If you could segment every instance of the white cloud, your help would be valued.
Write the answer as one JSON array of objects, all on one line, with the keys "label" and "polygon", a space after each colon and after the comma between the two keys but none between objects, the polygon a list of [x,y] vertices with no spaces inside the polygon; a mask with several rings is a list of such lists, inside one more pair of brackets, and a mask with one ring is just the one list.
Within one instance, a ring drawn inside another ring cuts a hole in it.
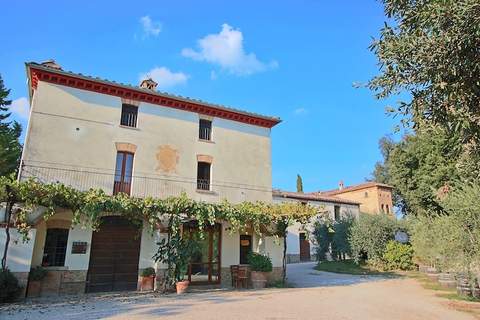
[{"label": "white cloud", "polygon": [[296,109],[295,108],[294,113],[296,115],[304,115],[308,113],[308,109],[301,107]]},{"label": "white cloud", "polygon": [[254,53],[246,53],[244,49],[243,39],[243,35],[241,31],[232,27],[227,24],[223,24],[220,33],[216,34],[210,34],[202,38],[197,41],[198,51],[190,48],[185,48],[181,51],[183,56],[199,61],[205,61],[219,66],[233,74],[238,75],[249,75],[258,72],[277,67],[278,63],[274,61],[267,63],[259,61]]},{"label": "white cloud", "polygon": [[12,103],[9,108],[11,112],[19,117],[24,119],[28,119],[30,111],[29,108],[29,103],[27,98],[26,97],[22,97],[12,101]]},{"label": "white cloud", "polygon": [[140,22],[143,28],[144,36],[144,37],[153,36],[158,36],[161,31],[162,28],[161,23],[153,21],[148,15],[140,18]]},{"label": "white cloud", "polygon": [[147,78],[151,78],[158,83],[158,88],[164,89],[178,85],[186,83],[189,77],[190,76],[182,72],[171,72],[168,68],[164,67],[155,67],[149,71],[140,75],[140,81]]}]

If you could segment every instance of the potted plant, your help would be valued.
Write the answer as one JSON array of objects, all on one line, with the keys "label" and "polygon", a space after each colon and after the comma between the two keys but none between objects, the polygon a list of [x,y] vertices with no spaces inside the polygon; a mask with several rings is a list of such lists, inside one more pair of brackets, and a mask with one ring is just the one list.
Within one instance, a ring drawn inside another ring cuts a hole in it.
[{"label": "potted plant", "polygon": [[268,275],[273,269],[271,260],[268,256],[257,253],[250,253],[248,257],[248,261],[250,265],[251,269],[251,275],[252,285],[254,289],[265,288],[267,283]]},{"label": "potted plant", "polygon": [[156,275],[155,270],[154,268],[150,267],[144,269],[141,273],[140,278],[140,291],[147,291],[154,290],[154,283]]},{"label": "potted plant", "polygon": [[189,238],[182,238],[179,232],[171,235],[166,239],[162,239],[158,244],[158,250],[154,257],[155,260],[167,265],[167,269],[163,281],[163,290],[166,291],[175,284],[177,294],[182,294],[186,292],[189,285],[189,281],[185,279],[190,261],[191,258],[196,251],[197,243]]},{"label": "potted plant", "polygon": [[38,266],[30,270],[29,277],[29,279],[27,291],[27,296],[30,297],[39,297],[41,294],[41,283],[42,279],[44,279],[48,272],[45,268],[41,266]]}]

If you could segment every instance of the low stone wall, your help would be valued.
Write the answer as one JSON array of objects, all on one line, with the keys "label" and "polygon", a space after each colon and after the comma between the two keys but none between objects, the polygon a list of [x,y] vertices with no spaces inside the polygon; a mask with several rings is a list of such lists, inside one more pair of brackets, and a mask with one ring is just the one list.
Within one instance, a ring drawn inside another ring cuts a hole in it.
[{"label": "low stone wall", "polygon": [[59,269],[57,270],[48,270],[45,278],[41,282],[41,297],[50,296],[62,295],[75,294],[84,294],[85,292],[87,277],[87,270],[69,270]]}]

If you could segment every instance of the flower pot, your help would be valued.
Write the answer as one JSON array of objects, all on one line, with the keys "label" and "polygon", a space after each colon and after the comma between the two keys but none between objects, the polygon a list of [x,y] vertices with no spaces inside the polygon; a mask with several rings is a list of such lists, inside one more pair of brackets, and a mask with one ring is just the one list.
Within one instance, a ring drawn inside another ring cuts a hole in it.
[{"label": "flower pot", "polygon": [[152,276],[141,276],[141,280],[140,291],[149,291],[154,290],[155,275],[150,275]]},{"label": "flower pot", "polygon": [[186,292],[188,288],[189,284],[189,281],[187,280],[183,280],[185,281],[180,281],[176,283],[176,288],[177,294],[182,294]]},{"label": "flower pot", "polygon": [[41,280],[37,280],[33,281],[31,279],[28,283],[27,293],[27,297],[40,297],[41,293]]},{"label": "flower pot", "polygon": [[266,287],[268,274],[267,272],[252,271],[251,274],[252,287],[255,289],[259,289],[264,288]]}]

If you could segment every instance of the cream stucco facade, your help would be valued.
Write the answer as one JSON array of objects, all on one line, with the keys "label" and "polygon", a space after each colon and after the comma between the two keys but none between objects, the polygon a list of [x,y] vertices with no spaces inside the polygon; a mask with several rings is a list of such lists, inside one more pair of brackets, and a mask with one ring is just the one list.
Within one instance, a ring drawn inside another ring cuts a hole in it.
[{"label": "cream stucco facade", "polygon": [[[163,198],[186,193],[188,197],[199,201],[216,202],[226,199],[232,203],[247,201],[272,202],[271,151],[270,131],[273,125],[258,125],[257,123],[279,122],[261,116],[221,107],[214,110],[218,117],[207,114],[216,107],[209,104],[199,108],[202,112],[193,112],[139,100],[122,98],[105,90],[97,92],[94,77],[86,80],[94,84],[84,89],[76,88],[70,77],[85,81],[83,76],[31,63],[27,66],[31,96],[30,115],[19,178],[24,179],[32,177],[46,183],[60,182],[78,189],[101,188],[108,194],[113,194],[117,162],[117,152],[127,152],[133,154],[133,171],[131,175],[130,195],[137,197],[149,196]],[[12,272],[27,272],[33,267],[45,264],[46,237],[49,230],[57,229],[68,230],[64,261],[62,266],[49,266],[49,292],[60,293],[76,293],[85,291],[89,271],[92,267],[91,251],[94,232],[89,226],[71,225],[72,213],[61,209],[47,220],[40,218],[33,221],[29,244],[22,247],[12,246],[9,250],[9,260],[14,261],[22,259],[25,263],[10,262]],[[227,222],[220,221],[220,260],[221,270],[215,271],[222,276],[222,284],[228,284],[230,265],[240,263],[240,233],[230,233]],[[157,250],[157,242],[167,235],[159,230],[151,232],[145,225],[140,233],[138,271],[151,267],[161,271],[165,266],[155,263],[153,256]],[[252,235],[252,250],[265,253],[271,257],[275,270],[282,266],[282,243],[273,237]],[[197,178],[197,162],[210,162],[210,178],[208,190],[198,190]],[[136,127],[129,127],[120,125],[123,103],[138,107]],[[211,141],[199,139],[199,119],[208,119],[211,123]],[[67,80],[60,83],[44,81],[30,71],[28,67],[36,67],[49,74],[50,80],[65,76]],[[145,90],[122,86],[119,90],[138,90],[140,95],[151,94]],[[74,244],[86,245],[86,250],[75,253]],[[109,82],[108,86],[117,86],[114,82]]]}]

